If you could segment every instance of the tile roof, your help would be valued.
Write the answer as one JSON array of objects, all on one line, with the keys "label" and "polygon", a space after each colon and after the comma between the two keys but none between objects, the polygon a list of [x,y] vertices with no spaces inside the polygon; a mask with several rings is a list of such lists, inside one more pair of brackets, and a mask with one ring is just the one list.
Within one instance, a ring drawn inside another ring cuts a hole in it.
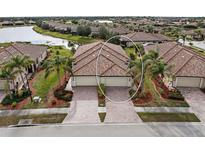
[{"label": "tile roof", "polygon": [[165,42],[167,43],[163,43],[155,45],[149,45],[145,47],[145,50],[146,52],[150,50],[157,50],[159,53],[160,57],[162,57],[166,63],[173,66],[171,69],[171,72],[176,76],[181,76],[200,77],[204,77],[205,79],[205,57],[196,53],[195,51],[191,50],[191,49],[180,45],[175,42]]},{"label": "tile roof", "polygon": [[47,47],[45,46],[35,45],[23,43],[16,43],[8,47],[1,49],[0,54],[0,60],[1,62],[5,62],[9,60],[14,56],[19,55],[27,55],[31,57],[34,61],[39,57],[45,52],[47,51]]},{"label": "tile roof", "polygon": [[129,59],[125,52],[122,48],[121,46],[109,43],[104,44],[104,42],[96,42],[94,43],[93,43],[81,46],[78,48],[74,56],[75,62],[74,61],[73,71],[74,75],[96,75],[96,65],[97,57],[99,53],[101,48],[102,48],[98,61],[98,74],[102,76],[130,76],[127,74],[128,68],[128,59]]},{"label": "tile roof", "polygon": [[[163,41],[169,41],[171,40],[167,37],[161,34],[155,34],[143,32],[133,32],[135,33],[130,33],[126,35],[125,36],[131,39],[135,42],[145,42],[160,41],[158,42]],[[130,40],[123,37],[122,36],[121,40],[126,42],[130,42]]]}]

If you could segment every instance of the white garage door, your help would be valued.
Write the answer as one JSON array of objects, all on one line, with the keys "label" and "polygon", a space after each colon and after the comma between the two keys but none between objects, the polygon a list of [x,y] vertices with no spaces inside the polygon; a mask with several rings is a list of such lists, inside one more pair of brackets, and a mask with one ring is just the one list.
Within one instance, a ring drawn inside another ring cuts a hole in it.
[{"label": "white garage door", "polygon": [[97,84],[96,85],[96,80],[95,76],[76,76],[78,77],[74,77],[74,82],[73,80],[74,84],[72,85],[81,86],[96,86]]},{"label": "white garage door", "polygon": [[[100,79],[100,83],[104,83],[106,87],[107,86],[124,86],[126,87],[131,85],[130,82],[130,78],[128,77],[103,77]],[[72,83],[73,81],[72,85],[75,86],[96,86],[97,84],[95,76],[76,76],[75,78],[74,76]]]},{"label": "white garage door", "polygon": [[176,86],[179,87],[200,87],[201,79],[202,78],[198,78],[186,77],[177,77],[177,81]]},{"label": "white garage door", "polygon": [[127,77],[106,77],[105,80],[105,85],[108,86],[122,86],[126,87],[129,86],[129,78]]}]

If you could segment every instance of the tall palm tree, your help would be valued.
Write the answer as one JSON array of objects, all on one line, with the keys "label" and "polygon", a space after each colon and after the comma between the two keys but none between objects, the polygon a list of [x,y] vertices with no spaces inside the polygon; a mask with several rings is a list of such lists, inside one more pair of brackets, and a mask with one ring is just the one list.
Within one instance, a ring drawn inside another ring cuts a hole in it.
[{"label": "tall palm tree", "polygon": [[[23,82],[23,86],[29,91],[31,100],[32,100],[31,92],[30,87],[27,76],[28,76],[28,72],[27,71],[28,67],[29,67],[35,62],[28,56],[17,55],[17,56],[12,57],[10,61],[7,65],[7,67],[11,69],[14,74],[20,74],[22,82]],[[18,91],[18,86],[17,89]],[[24,77],[25,75],[25,79]],[[26,79],[26,83],[25,81]]]},{"label": "tall palm tree", "polygon": [[[11,69],[10,69],[4,65],[5,66],[1,67],[0,72],[0,78],[6,80],[6,85],[5,89],[7,90],[5,90],[8,95],[9,93],[10,99],[12,99],[12,95],[10,85],[10,80],[12,80],[13,81],[15,77],[15,76]],[[13,87],[15,88],[14,81],[13,83]],[[8,90],[8,94],[7,92]]]},{"label": "tall palm tree", "polygon": [[65,60],[65,64],[64,62],[63,67],[65,76],[65,80],[66,82],[66,77],[72,75],[72,65],[73,59],[69,58],[66,58]]},{"label": "tall palm tree", "polygon": [[[169,70],[170,66],[167,66],[162,60],[159,56],[158,52],[152,51],[148,51],[150,52],[144,55],[143,55],[142,59],[137,58],[135,61],[131,61],[130,66],[131,67],[130,72],[133,77],[135,82],[139,83],[140,79],[142,79],[141,84],[141,90],[143,94],[144,88],[144,84],[145,78],[151,78],[159,75],[163,75],[161,76],[164,77],[166,73],[168,75]],[[142,66],[143,64],[143,68]]]},{"label": "tall palm tree", "polygon": [[46,61],[45,60],[44,67],[46,68],[45,77],[46,79],[50,74],[51,72],[56,71],[59,83],[59,85],[61,85],[61,81],[60,72],[61,68],[65,63],[65,59],[66,61],[65,57],[61,56],[59,52],[60,51],[57,51],[55,56],[53,58],[49,59]]}]

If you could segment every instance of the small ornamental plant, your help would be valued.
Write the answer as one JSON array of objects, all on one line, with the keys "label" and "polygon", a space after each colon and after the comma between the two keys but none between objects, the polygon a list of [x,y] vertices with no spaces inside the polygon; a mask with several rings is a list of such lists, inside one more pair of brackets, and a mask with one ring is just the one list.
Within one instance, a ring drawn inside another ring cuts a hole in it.
[{"label": "small ornamental plant", "polygon": [[16,102],[13,102],[11,106],[13,107],[11,108],[15,108],[17,104]]}]

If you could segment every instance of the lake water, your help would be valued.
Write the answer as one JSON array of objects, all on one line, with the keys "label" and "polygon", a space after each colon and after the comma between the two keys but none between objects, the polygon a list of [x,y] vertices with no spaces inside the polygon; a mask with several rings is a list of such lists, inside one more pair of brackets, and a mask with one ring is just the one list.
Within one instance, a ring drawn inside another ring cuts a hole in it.
[{"label": "lake water", "polygon": [[[186,40],[185,45],[190,46],[189,42],[190,44],[190,42],[193,43],[193,46],[200,48],[205,50],[205,41],[187,41]],[[183,43],[183,40],[181,39],[178,41],[181,43]]]},{"label": "lake water", "polygon": [[[34,27],[32,26],[24,26],[22,27],[15,27],[1,28],[0,31],[0,43],[13,42],[30,42],[33,44],[41,44],[50,45],[55,46],[53,45],[63,46],[69,49],[71,49],[72,48],[68,46],[68,41],[63,39],[57,38],[56,38],[49,36],[43,35],[36,32],[32,29]],[[75,43],[75,48],[77,48],[77,46]]]}]

